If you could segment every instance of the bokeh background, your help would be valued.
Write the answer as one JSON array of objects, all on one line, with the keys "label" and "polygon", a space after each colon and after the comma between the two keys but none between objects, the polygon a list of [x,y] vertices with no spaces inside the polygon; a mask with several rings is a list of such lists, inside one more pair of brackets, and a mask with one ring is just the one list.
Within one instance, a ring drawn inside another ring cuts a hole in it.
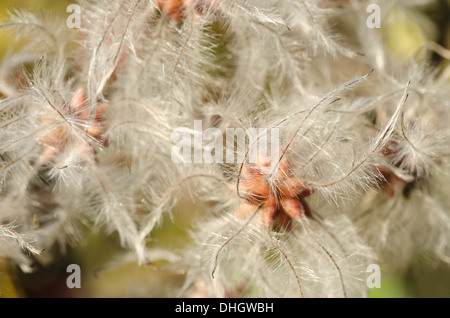
[{"label": "bokeh background", "polygon": [[[25,274],[5,260],[0,260],[0,297],[129,297],[145,295],[149,297],[176,297],[177,295],[168,294],[168,290],[181,287],[184,274],[165,270],[163,264],[150,264],[138,267],[133,261],[123,263],[119,266],[110,266],[123,251],[118,243],[117,237],[98,232],[87,233],[84,243],[76,248],[68,247],[65,252],[59,252],[59,256],[49,263],[37,265],[35,273]],[[368,297],[390,297],[394,298],[413,297],[450,297],[450,269],[447,265],[432,263],[426,260],[420,260],[404,274],[383,277],[381,288],[369,290]],[[414,20],[397,12],[398,17],[390,24],[382,27],[382,31],[390,41],[388,45],[391,54],[400,61],[408,59],[411,53],[427,40],[433,40],[450,50],[450,0],[441,0],[433,10],[424,12],[435,25],[438,32],[431,35],[418,27]],[[186,240],[189,224],[189,215],[196,209],[184,206],[184,210],[174,214],[176,219],[167,219],[151,237],[160,245],[168,248]],[[0,22],[8,20],[8,11],[24,9],[34,12],[49,11],[52,15],[67,16],[66,7],[75,1],[63,0],[0,0]],[[81,266],[82,289],[69,289],[66,285],[66,280],[69,274],[65,270],[69,264],[77,264]],[[14,34],[0,28],[0,60],[17,45]],[[447,62],[436,57],[437,62],[446,67]]]}]

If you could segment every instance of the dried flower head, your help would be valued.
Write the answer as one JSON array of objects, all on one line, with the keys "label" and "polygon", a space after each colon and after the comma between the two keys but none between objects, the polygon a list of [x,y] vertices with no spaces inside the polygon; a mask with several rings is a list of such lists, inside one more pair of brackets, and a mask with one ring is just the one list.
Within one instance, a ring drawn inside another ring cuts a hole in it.
[{"label": "dried flower head", "polygon": [[[33,271],[35,263],[49,263],[57,253],[88,238],[87,231],[98,231],[122,247],[112,262],[104,265],[108,270],[126,264],[149,265],[161,281],[167,271],[183,281],[183,290],[165,283],[162,295],[221,297],[365,297],[368,264],[380,264],[385,274],[406,269],[419,258],[450,263],[449,146],[450,134],[449,51],[434,41],[445,37],[423,5],[436,4],[435,0],[380,2],[383,29],[367,27],[367,1],[273,0],[77,0],[82,11],[81,28],[68,29],[66,21],[15,10],[1,28],[8,28],[23,45],[12,45],[0,68],[0,257],[19,265],[23,271]],[[252,133],[256,129],[279,132],[277,143],[258,136],[257,141],[280,151],[276,156],[258,148],[256,162],[249,161]],[[127,289],[134,296],[153,296],[159,290],[144,279]],[[220,160],[220,151],[244,159],[231,162]],[[247,134],[244,138],[223,136],[231,129]],[[176,144],[173,132],[182,132],[185,137]],[[408,45],[393,40],[397,30]],[[185,157],[173,149],[186,151]]]}]

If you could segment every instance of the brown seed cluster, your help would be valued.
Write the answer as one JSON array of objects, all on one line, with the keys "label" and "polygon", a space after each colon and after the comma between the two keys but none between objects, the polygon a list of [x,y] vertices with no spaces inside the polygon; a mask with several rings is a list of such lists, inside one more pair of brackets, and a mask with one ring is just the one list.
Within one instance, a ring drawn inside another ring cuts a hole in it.
[{"label": "brown seed cluster", "polygon": [[305,200],[313,191],[305,187],[302,181],[292,175],[291,165],[287,155],[283,156],[274,173],[268,174],[267,172],[271,166],[271,159],[266,155],[259,154],[256,164],[252,166],[245,164],[242,169],[241,176],[243,180],[240,182],[241,196],[243,199],[239,206],[238,216],[243,217],[254,211],[260,207],[262,214],[262,222],[263,226],[268,227],[272,226],[277,222],[283,229],[289,229],[290,225],[292,219],[300,219],[311,214],[309,206]]},{"label": "brown seed cluster", "polygon": [[158,0],[157,2],[158,6],[162,9],[163,14],[171,15],[174,20],[178,20],[184,16],[184,11],[193,4],[194,0]]},{"label": "brown seed cluster", "polygon": [[[86,102],[86,96],[84,90],[82,89],[77,91],[72,99],[67,118],[71,118],[71,123],[79,129],[85,131],[94,140],[105,146],[106,141],[103,137],[105,126],[102,116],[107,108],[107,104],[96,104],[94,117],[90,119],[90,110]],[[40,161],[44,163],[52,159],[63,151],[71,140],[71,134],[68,127],[64,126],[58,126],[52,125],[52,120],[44,115],[41,118],[44,123],[49,125],[52,128],[44,130],[38,138],[45,148]],[[80,152],[86,155],[93,153],[92,144],[86,141],[80,140],[76,140],[76,146]]]},{"label": "brown seed cluster", "polygon": [[192,7],[194,7],[196,14],[201,15],[205,7],[211,5],[211,0],[157,0],[157,4],[161,9],[164,14],[169,15],[175,20],[179,20],[185,17],[186,10]]}]

